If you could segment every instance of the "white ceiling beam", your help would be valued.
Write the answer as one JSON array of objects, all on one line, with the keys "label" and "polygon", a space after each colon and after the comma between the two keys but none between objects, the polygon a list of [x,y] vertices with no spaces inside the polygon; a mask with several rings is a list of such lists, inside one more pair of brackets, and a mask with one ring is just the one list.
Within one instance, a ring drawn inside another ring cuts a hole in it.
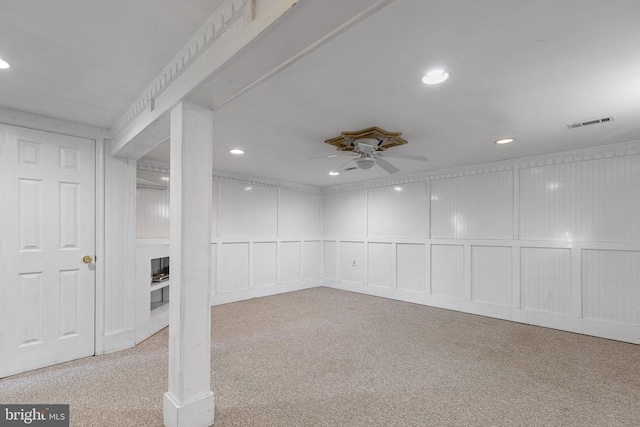
[{"label": "white ceiling beam", "polygon": [[[341,0],[255,0],[228,0],[192,38],[182,51],[173,59],[120,119],[112,129],[113,136],[112,155],[124,157],[139,158],[168,136],[168,126],[163,125],[162,116],[180,101],[197,92],[190,100],[211,108],[216,108],[308,53],[340,32],[391,2],[393,0],[352,0],[348,2]],[[147,128],[155,122],[151,134],[147,134]]]}]

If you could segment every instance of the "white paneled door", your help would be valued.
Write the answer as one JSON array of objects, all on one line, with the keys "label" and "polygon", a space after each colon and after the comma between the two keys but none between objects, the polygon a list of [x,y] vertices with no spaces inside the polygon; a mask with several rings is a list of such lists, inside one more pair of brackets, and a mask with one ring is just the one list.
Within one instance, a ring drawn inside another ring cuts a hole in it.
[{"label": "white paneled door", "polygon": [[9,126],[0,125],[0,377],[94,354],[95,209],[95,141]]}]

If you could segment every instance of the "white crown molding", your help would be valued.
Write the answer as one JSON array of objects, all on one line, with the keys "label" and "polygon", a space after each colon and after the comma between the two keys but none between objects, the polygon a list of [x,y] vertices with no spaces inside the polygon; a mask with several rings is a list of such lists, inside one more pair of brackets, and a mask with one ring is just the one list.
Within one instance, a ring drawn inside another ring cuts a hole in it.
[{"label": "white crown molding", "polygon": [[111,129],[113,135],[117,135],[131,123],[157,97],[176,81],[194,62],[204,52],[224,34],[240,22],[246,24],[250,23],[252,16],[252,0],[226,0],[192,37],[189,41],[152,81],[137,99],[117,121]]},{"label": "white crown molding", "polygon": [[640,154],[640,140],[622,143],[541,155],[525,157],[494,162],[464,166],[395,177],[357,183],[340,185],[322,188],[322,193],[334,193],[380,187],[430,181],[432,180],[452,178],[526,168],[538,167],[618,157]]},{"label": "white crown molding", "polygon": [[110,134],[108,130],[79,123],[40,115],[12,109],[0,107],[0,123],[10,125],[51,132],[90,139],[109,138]]},{"label": "white crown molding", "polygon": [[168,166],[162,163],[158,163],[149,161],[145,161],[145,163],[138,162],[137,166],[137,170],[162,173],[165,174],[169,174],[170,170]]},{"label": "white crown molding", "polygon": [[142,160],[138,160],[137,165],[139,170],[154,171],[158,171],[164,173],[170,173],[170,167],[169,163],[144,159],[140,159]]},{"label": "white crown molding", "polygon": [[237,182],[242,184],[263,186],[295,191],[321,194],[322,189],[318,187],[302,184],[281,181],[264,178],[243,176],[222,171],[214,170],[213,173],[215,179],[223,181]]},{"label": "white crown molding", "polygon": [[[244,176],[221,171],[213,170],[213,178],[216,180],[234,182],[240,183],[248,185],[252,185],[290,190],[301,192],[316,193],[321,193],[321,188],[307,185],[287,182],[264,178]],[[146,161],[143,163],[138,163],[137,170],[169,174],[170,170],[166,164]]]}]

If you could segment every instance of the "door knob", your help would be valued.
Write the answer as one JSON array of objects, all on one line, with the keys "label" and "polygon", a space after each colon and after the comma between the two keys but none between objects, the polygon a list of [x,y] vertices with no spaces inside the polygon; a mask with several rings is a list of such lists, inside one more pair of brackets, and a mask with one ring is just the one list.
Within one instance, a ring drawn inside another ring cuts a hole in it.
[{"label": "door knob", "polygon": [[91,256],[87,255],[85,255],[82,259],[83,262],[87,264],[92,262],[92,260],[93,260]]}]

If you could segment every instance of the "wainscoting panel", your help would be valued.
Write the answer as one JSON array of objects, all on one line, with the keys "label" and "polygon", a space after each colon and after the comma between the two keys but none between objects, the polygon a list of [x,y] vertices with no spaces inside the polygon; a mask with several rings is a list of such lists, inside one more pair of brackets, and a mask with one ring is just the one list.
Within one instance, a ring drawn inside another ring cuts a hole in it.
[{"label": "wainscoting panel", "polygon": [[320,241],[305,241],[303,244],[303,279],[309,279],[320,278],[322,275],[322,245]]},{"label": "wainscoting panel", "polygon": [[432,274],[431,283],[431,294],[436,295],[457,298],[463,298],[464,274],[464,247],[459,245],[431,245],[431,270]]},{"label": "wainscoting panel", "polygon": [[607,158],[578,162],[548,165],[520,169],[520,231],[522,239],[539,240],[580,241],[611,241],[634,242],[640,241],[640,155]]},{"label": "wainscoting panel", "polygon": [[393,251],[394,247],[391,243],[368,243],[368,278],[367,285],[376,286],[386,288],[390,288],[394,287],[392,281],[392,262],[395,255]]},{"label": "wainscoting panel", "polygon": [[284,283],[296,281],[300,281],[302,279],[301,274],[301,242],[297,241],[292,242],[290,241],[286,241],[280,243],[280,249],[281,253],[280,258],[280,268],[279,283]]},{"label": "wainscoting panel", "polygon": [[362,242],[339,242],[339,267],[340,279],[352,282],[364,283],[365,261],[365,244]]},{"label": "wainscoting panel", "polygon": [[279,197],[278,214],[278,235],[282,238],[290,238],[308,236],[321,236],[321,195],[317,193],[304,192],[281,189]]},{"label": "wainscoting panel", "polygon": [[166,189],[137,188],[136,193],[136,238],[169,238],[169,198],[170,190]]},{"label": "wainscoting panel", "polygon": [[222,243],[220,247],[218,274],[216,293],[220,293],[231,292],[249,289],[249,243]]},{"label": "wainscoting panel", "polygon": [[554,314],[569,315],[571,311],[571,249],[545,248],[535,248],[523,247],[521,251],[521,298],[522,308],[534,311],[548,312]]},{"label": "wainscoting panel", "polygon": [[277,188],[229,181],[222,181],[220,203],[218,208],[220,224],[219,233],[221,238],[235,238],[240,237],[254,238],[270,236],[275,237],[277,233],[278,215],[278,205]]},{"label": "wainscoting panel", "polygon": [[425,245],[421,244],[397,244],[396,258],[397,266],[397,288],[402,291],[419,292],[425,292],[426,282],[426,260]]},{"label": "wainscoting panel", "polygon": [[252,274],[251,287],[254,288],[275,285],[277,282],[277,242],[253,242],[252,263]]},{"label": "wainscoting panel", "polygon": [[366,235],[367,227],[366,221],[367,217],[366,190],[355,190],[341,193],[325,194],[323,202],[323,231],[324,237],[337,236],[341,238],[361,238]]},{"label": "wainscoting panel", "polygon": [[427,201],[427,182],[403,184],[368,189],[368,198],[367,219],[369,237],[412,237],[423,238],[427,237],[428,218]]},{"label": "wainscoting panel", "polygon": [[513,171],[503,171],[492,173],[485,173],[467,176],[435,180],[431,182],[431,238],[499,239],[513,239]]},{"label": "wainscoting panel", "polygon": [[323,277],[333,279],[337,278],[337,243],[334,241],[323,241],[322,245],[323,251],[323,264],[322,273]]},{"label": "wainscoting panel", "polygon": [[583,316],[587,318],[639,326],[640,322],[640,252],[624,251],[616,251],[582,250]]},{"label": "wainscoting panel", "polygon": [[512,258],[512,247],[500,247],[472,246],[471,251],[471,280],[472,290],[471,295],[473,301],[494,304],[504,306],[511,306],[512,270],[511,264]]}]

